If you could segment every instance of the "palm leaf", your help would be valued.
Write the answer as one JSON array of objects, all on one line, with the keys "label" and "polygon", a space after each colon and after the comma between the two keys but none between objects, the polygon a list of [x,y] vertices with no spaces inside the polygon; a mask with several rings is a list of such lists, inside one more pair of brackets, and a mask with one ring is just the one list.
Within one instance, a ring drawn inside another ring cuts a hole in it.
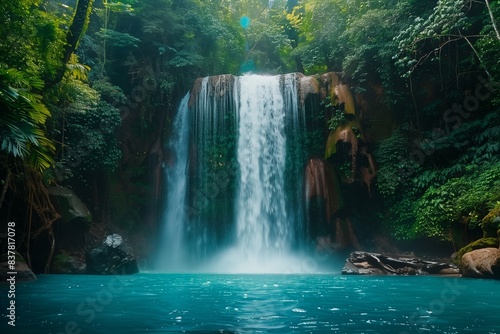
[{"label": "palm leaf", "polygon": [[3,128],[0,149],[8,154],[25,159],[36,168],[40,170],[50,167],[53,162],[53,155],[55,151],[55,147],[53,143],[46,135],[44,128],[45,122],[52,114],[42,102],[42,96],[35,92],[43,88],[43,81],[36,77],[30,76],[16,69],[0,69],[0,106],[2,111],[0,113],[0,124]]}]

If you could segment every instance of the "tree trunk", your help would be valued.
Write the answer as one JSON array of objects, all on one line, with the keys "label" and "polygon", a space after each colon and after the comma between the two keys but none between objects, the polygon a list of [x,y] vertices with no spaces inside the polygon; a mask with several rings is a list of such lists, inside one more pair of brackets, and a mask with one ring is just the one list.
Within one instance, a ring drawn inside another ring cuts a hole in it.
[{"label": "tree trunk", "polygon": [[71,56],[75,51],[78,45],[80,39],[83,35],[88,25],[92,7],[93,0],[78,0],[77,6],[70,26],[66,36],[66,42],[62,59],[62,65],[57,72],[55,78],[47,82],[47,87],[51,87],[58,83],[62,80],[66,66]]},{"label": "tree trunk", "polygon": [[489,13],[492,24],[493,27],[496,34],[497,39],[500,40],[500,33],[496,25],[496,23],[488,0],[485,0],[486,5]]}]

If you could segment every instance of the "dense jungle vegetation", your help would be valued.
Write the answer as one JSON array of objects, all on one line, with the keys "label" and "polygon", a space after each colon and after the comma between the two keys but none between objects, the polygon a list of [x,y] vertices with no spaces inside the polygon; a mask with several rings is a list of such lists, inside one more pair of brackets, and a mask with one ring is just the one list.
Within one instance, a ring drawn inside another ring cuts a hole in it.
[{"label": "dense jungle vegetation", "polygon": [[369,206],[372,218],[385,233],[401,241],[432,240],[449,244],[457,249],[483,236],[482,220],[500,201],[500,60],[500,2],[492,0],[122,0],[1,0],[0,6],[0,216],[3,223],[14,220],[23,228],[25,246],[41,235],[52,238],[54,222],[59,218],[49,199],[46,187],[62,185],[72,188],[88,206],[93,216],[93,229],[110,224],[146,237],[155,234],[162,197],[162,166],[167,158],[163,144],[168,137],[176,106],[197,77],[220,74],[303,72],[308,75],[330,71],[340,72],[358,96],[373,104],[386,118],[364,117],[378,169]]}]

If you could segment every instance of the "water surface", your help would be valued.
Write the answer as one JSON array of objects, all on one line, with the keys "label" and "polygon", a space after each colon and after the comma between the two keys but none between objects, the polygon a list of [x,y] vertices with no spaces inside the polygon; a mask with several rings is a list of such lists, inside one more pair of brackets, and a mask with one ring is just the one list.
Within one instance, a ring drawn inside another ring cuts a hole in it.
[{"label": "water surface", "polygon": [[[328,275],[302,275],[152,274],[141,274],[125,276],[41,275],[36,282],[18,283],[16,289],[16,328],[7,326],[7,319],[2,319],[0,333],[379,333],[500,333],[499,281],[433,277],[371,277]],[[6,307],[6,286],[1,286],[2,310]]]}]

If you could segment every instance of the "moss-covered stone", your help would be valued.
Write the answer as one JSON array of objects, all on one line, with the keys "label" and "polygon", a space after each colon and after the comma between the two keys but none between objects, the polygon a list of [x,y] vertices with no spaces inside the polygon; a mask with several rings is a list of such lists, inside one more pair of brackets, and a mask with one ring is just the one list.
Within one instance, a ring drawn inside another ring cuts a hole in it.
[{"label": "moss-covered stone", "polygon": [[500,204],[497,204],[483,219],[481,225],[483,232],[483,238],[492,237],[496,238],[497,234],[500,229]]},{"label": "moss-covered stone", "polygon": [[51,265],[51,269],[50,272],[56,274],[84,274],[86,271],[86,267],[85,262],[82,256],[76,256],[76,254],[72,254],[62,251],[55,255]]},{"label": "moss-covered stone", "polygon": [[492,248],[490,247],[497,248],[499,245],[499,239],[496,237],[489,237],[485,238],[482,238],[470,243],[459,250],[453,260],[454,264],[461,265],[461,260],[463,255],[468,252],[478,249],[487,248]]}]

